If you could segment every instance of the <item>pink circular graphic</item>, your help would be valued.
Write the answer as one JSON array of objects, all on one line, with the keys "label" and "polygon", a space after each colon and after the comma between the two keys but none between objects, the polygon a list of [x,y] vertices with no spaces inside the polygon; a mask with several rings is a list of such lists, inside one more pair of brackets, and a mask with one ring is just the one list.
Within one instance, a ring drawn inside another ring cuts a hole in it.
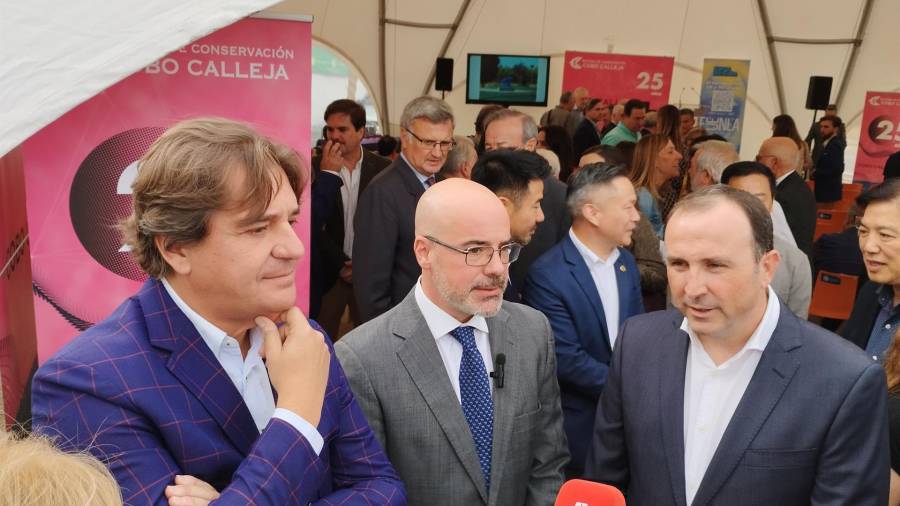
[{"label": "pink circular graphic", "polygon": [[122,277],[136,281],[143,281],[147,276],[133,260],[127,248],[123,247],[121,234],[117,227],[119,222],[130,214],[132,209],[131,184],[137,173],[137,162],[165,129],[160,127],[144,127],[127,130],[108,138],[91,151],[80,165],[72,183],[69,202],[71,220],[78,239],[89,254],[106,269]]}]

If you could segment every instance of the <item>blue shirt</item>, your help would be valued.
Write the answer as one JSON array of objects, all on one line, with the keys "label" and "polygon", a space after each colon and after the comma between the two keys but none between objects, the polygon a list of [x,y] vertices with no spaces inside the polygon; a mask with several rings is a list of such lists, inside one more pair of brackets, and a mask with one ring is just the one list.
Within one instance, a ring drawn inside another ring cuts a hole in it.
[{"label": "blue shirt", "polygon": [[661,213],[656,200],[646,188],[642,187],[636,189],[637,199],[637,205],[640,212],[646,216],[658,238],[662,239],[664,231],[664,225]]},{"label": "blue shirt", "polygon": [[883,361],[884,355],[890,344],[896,331],[898,322],[900,322],[900,304],[893,305],[894,292],[892,287],[887,285],[882,285],[877,289],[876,294],[880,309],[870,334],[866,348],[866,352],[876,361]]}]

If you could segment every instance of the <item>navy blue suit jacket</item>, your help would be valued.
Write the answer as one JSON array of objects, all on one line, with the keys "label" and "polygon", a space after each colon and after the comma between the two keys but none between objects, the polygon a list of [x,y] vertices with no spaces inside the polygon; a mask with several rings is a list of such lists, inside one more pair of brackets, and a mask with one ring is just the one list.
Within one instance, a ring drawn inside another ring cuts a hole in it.
[{"label": "navy blue suit jacket", "polygon": [[[887,423],[887,394],[884,370],[855,346],[813,324],[798,318],[782,303],[777,326],[701,480],[692,505],[830,505],[879,506],[887,503],[890,465]],[[675,310],[650,313],[630,319],[621,329],[598,412],[585,478],[614,485],[626,493],[629,506],[685,506],[684,388],[689,336],[679,328],[684,317]]]},{"label": "navy blue suit jacket", "polygon": [[165,487],[174,483],[175,474],[190,474],[208,483],[222,493],[216,504],[293,505],[379,504],[406,505],[405,491],[356,401],[338,361],[332,360],[321,417],[317,428],[325,443],[319,456],[293,426],[274,417],[260,434],[237,388],[191,322],[176,305],[158,280],[147,281],[139,293],[125,301],[110,317],[78,336],[38,370],[33,382],[33,422],[36,432],[58,437],[66,449],[89,450],[106,463],[121,488],[126,505],[166,505]]},{"label": "navy blue suit jacket", "polygon": [[[597,403],[606,381],[612,351],[602,301],[588,267],[569,235],[538,259],[530,268],[523,294],[523,301],[546,315],[554,332],[558,379],[560,383],[561,399],[564,415],[564,425],[572,457],[569,468],[571,475],[581,474],[586,454],[586,444],[593,429]],[[615,264],[619,298],[619,325],[631,316],[643,313],[639,273],[633,254],[619,247],[620,256]]]}]

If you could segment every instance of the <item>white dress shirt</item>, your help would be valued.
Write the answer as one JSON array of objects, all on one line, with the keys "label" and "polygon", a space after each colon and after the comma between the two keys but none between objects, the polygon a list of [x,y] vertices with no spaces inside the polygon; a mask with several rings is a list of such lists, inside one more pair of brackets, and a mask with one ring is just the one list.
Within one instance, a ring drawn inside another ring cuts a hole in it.
[{"label": "white dress shirt", "polygon": [[289,410],[282,408],[276,408],[273,394],[266,367],[259,354],[263,341],[262,331],[257,327],[249,333],[251,346],[245,359],[242,355],[238,341],[205,319],[189,307],[179,296],[167,280],[162,279],[162,284],[176,305],[195,327],[203,340],[207,344],[234,384],[248,408],[257,428],[261,432],[272,418],[278,418],[290,424],[304,436],[318,456],[324,445],[324,440],[316,428],[303,418]]},{"label": "white dress shirt", "polygon": [[459,375],[463,353],[462,343],[448,333],[460,326],[473,326],[476,345],[482,357],[487,373],[493,372],[493,364],[488,336],[487,322],[483,316],[475,315],[467,322],[460,322],[440,308],[428,298],[421,286],[421,277],[416,284],[414,294],[416,302],[435,340],[455,394],[461,404],[461,397],[459,381]]},{"label": "white dress shirt", "polygon": [[778,201],[773,201],[771,216],[773,224],[773,230],[774,234],[779,236],[787,242],[796,247],[796,242],[788,223],[782,207]]},{"label": "white dress shirt", "polygon": [[780,177],[776,178],[776,186],[786,179],[788,176],[797,171],[791,170],[784,174]]},{"label": "white dress shirt", "polygon": [[338,174],[343,182],[341,189],[341,193],[343,206],[344,236],[343,251],[348,257],[352,258],[353,243],[354,237],[354,216],[358,201],[361,173],[361,169],[364,155],[362,146],[360,146],[360,156],[353,170],[351,170],[345,166],[342,166]]},{"label": "white dress shirt", "polygon": [[607,327],[609,339],[610,349],[614,347],[619,326],[619,298],[615,264],[620,255],[618,248],[613,249],[607,259],[603,260],[579,240],[573,229],[569,228],[569,236],[584,260],[589,270],[600,297]]},{"label": "white dress shirt", "polygon": [[763,352],[770,340],[778,322],[780,311],[778,298],[770,287],[768,291],[768,303],[761,322],[742,349],[722,364],[716,366],[693,331],[689,327],[687,317],[682,321],[681,329],[688,333],[690,340],[685,376],[684,405],[685,480],[686,504],[691,505],[705,473],[727,427],[757,367]]}]

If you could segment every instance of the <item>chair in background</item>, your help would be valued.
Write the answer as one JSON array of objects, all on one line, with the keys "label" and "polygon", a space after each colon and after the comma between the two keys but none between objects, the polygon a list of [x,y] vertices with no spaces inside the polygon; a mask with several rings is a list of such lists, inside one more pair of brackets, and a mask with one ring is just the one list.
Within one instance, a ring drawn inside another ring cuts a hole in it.
[{"label": "chair in background", "polygon": [[814,235],[814,241],[824,234],[834,233],[838,233],[844,230],[848,214],[848,210],[829,209],[819,209],[817,213],[816,225]]},{"label": "chair in background", "polygon": [[840,320],[846,320],[850,316],[856,297],[856,293],[859,280],[857,276],[824,271],[820,271],[816,279],[810,303],[809,315]]}]

